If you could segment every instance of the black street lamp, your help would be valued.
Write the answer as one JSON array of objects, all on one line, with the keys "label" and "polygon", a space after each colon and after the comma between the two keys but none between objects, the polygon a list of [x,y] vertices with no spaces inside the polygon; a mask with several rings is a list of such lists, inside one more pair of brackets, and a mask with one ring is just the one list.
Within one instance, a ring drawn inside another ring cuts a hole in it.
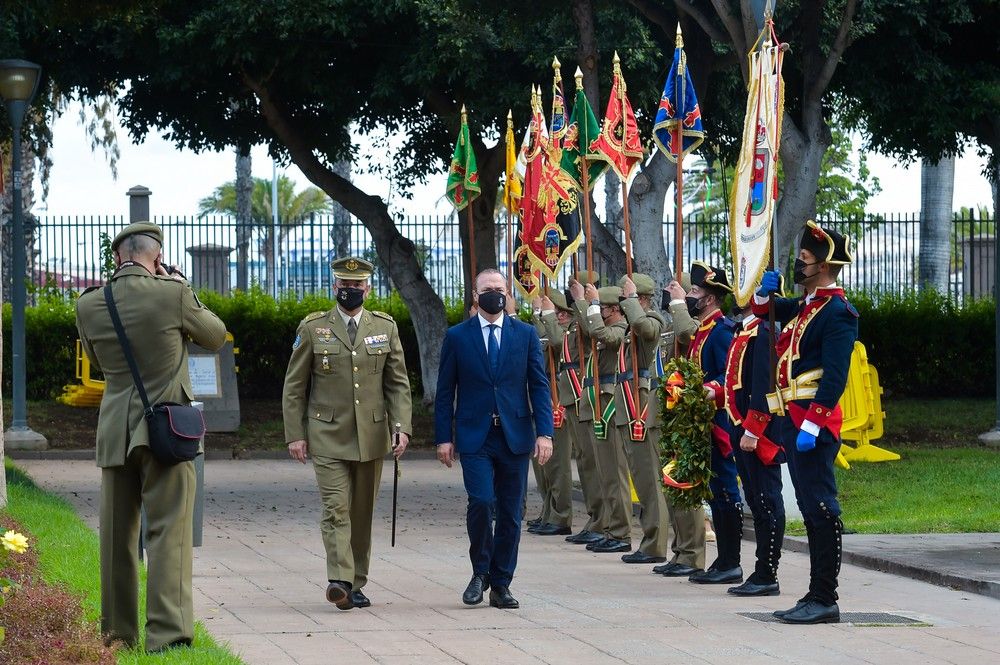
[{"label": "black street lamp", "polygon": [[12,131],[12,245],[12,360],[13,410],[11,427],[5,434],[6,448],[34,449],[45,448],[47,443],[44,437],[28,428],[26,411],[25,314],[27,268],[23,219],[21,159],[22,155],[21,134],[24,116],[37,91],[42,66],[23,60],[0,60],[0,95],[6,106]]}]

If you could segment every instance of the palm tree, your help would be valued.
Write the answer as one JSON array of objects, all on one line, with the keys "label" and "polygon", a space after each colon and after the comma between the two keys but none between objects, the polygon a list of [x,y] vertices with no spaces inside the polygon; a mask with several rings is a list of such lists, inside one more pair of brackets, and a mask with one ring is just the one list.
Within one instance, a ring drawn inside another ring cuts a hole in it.
[{"label": "palm tree", "polygon": [[921,198],[919,264],[919,283],[921,289],[933,289],[943,294],[948,292],[950,245],[953,215],[953,195],[955,171],[955,159],[953,155],[943,156],[936,164],[924,159],[921,166]]},{"label": "palm tree", "polygon": [[[251,199],[251,224],[259,230],[259,248],[265,259],[268,286],[273,286],[276,282],[274,247],[279,246],[290,231],[296,226],[302,224],[312,213],[329,211],[331,204],[329,197],[317,187],[308,187],[296,194],[294,181],[283,175],[278,177],[278,212],[279,226],[277,239],[273,239],[272,184],[270,179],[254,178]],[[199,215],[203,216],[212,213],[222,213],[237,216],[237,201],[235,180],[219,186],[211,195],[199,201]]]}]

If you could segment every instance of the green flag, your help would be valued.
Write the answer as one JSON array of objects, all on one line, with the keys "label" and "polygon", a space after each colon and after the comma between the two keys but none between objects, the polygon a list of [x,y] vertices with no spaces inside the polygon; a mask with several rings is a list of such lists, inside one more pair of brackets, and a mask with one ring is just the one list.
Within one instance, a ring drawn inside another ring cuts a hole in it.
[{"label": "green flag", "polygon": [[470,138],[465,108],[463,105],[461,113],[461,130],[454,151],[449,170],[446,192],[449,200],[459,212],[463,209],[481,193],[476,161]]},{"label": "green flag", "polygon": [[582,88],[582,75],[577,70],[579,75],[574,106],[566,133],[563,139],[560,167],[574,182],[580,191],[584,191],[581,174],[581,165],[582,155],[587,155],[588,169],[588,190],[593,188],[595,182],[609,166],[609,162],[589,156],[591,143],[600,136],[600,126]]}]

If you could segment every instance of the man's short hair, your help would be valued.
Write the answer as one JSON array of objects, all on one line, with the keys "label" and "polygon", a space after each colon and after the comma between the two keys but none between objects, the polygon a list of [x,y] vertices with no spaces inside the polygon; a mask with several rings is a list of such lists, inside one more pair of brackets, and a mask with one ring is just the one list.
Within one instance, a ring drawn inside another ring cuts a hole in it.
[{"label": "man's short hair", "polygon": [[475,287],[478,291],[478,287],[480,280],[480,278],[486,275],[496,275],[506,280],[505,276],[496,268],[487,268],[480,271],[476,276],[474,282]]},{"label": "man's short hair", "polygon": [[161,247],[159,243],[152,237],[141,233],[137,233],[128,236],[121,240],[118,246],[117,250],[123,260],[149,257],[150,256],[154,257],[159,254]]}]

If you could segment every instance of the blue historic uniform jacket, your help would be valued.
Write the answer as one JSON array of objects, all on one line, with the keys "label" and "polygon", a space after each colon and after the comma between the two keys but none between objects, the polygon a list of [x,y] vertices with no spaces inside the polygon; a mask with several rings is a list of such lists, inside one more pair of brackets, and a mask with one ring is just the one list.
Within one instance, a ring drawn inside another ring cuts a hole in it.
[{"label": "blue historic uniform jacket", "polygon": [[[778,382],[781,390],[767,395],[770,413],[780,413],[783,406],[798,428],[805,420],[828,430],[839,439],[842,416],[839,401],[846,386],[853,348],[858,336],[858,312],[847,300],[841,287],[830,286],[816,289],[810,298],[775,299],[776,318],[789,321],[782,331],[778,341]],[[767,414],[751,409],[745,428],[753,434],[763,430],[770,418]],[[754,314],[761,316],[767,312],[767,304],[755,301],[753,305]]]},{"label": "blue historic uniform jacket", "polygon": [[[767,320],[751,315],[738,327],[728,351],[724,392],[724,407],[732,425],[746,429],[744,424],[753,409],[767,413],[766,394],[774,390],[770,376],[770,327]],[[763,431],[758,437],[756,455],[765,464],[780,464],[784,459],[783,448]]]},{"label": "blue historic uniform jacket", "polygon": [[719,309],[701,321],[693,337],[688,350],[688,358],[697,363],[704,373],[704,386],[714,389],[717,411],[713,419],[713,440],[725,458],[732,454],[729,420],[724,409],[724,386],[727,353],[734,334],[735,324],[723,315]]}]

